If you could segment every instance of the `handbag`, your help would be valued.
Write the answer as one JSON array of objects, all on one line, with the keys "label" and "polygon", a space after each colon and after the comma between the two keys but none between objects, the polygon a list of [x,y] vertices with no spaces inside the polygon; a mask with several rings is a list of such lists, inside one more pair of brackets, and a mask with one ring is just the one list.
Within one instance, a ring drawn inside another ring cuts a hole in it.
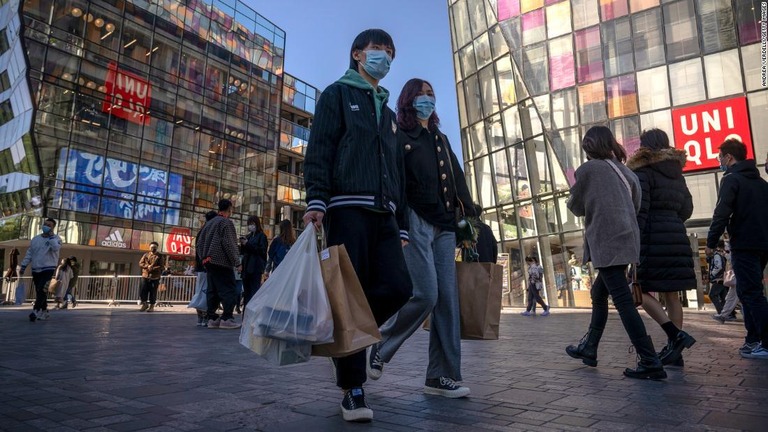
[{"label": "handbag", "polygon": [[637,280],[637,265],[631,265],[629,269],[629,273],[631,274],[631,280],[629,281],[629,285],[632,295],[634,307],[640,307],[643,303],[643,294],[640,283]]},{"label": "handbag", "polygon": [[49,281],[48,288],[48,292],[52,294],[55,294],[57,290],[60,286],[62,282],[58,279],[59,275],[59,269],[57,268],[56,272],[52,279]]},{"label": "handbag", "polygon": [[723,284],[724,285],[730,288],[731,287],[736,287],[737,282],[736,279],[735,274],[732,269],[730,269],[725,271],[724,275]]}]

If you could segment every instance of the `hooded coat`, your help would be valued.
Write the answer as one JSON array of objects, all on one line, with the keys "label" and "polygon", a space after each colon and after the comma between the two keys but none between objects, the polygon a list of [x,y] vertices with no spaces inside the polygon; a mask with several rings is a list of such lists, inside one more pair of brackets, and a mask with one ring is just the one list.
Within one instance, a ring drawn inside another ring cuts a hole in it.
[{"label": "hooded coat", "polygon": [[692,250],[684,222],[691,217],[693,209],[692,197],[682,174],[686,159],[685,151],[670,148],[655,150],[642,147],[627,161],[627,167],[633,170],[640,182],[642,191],[641,205],[637,218],[641,239],[640,262],[638,269],[638,279],[644,292],[672,292],[693,289],[697,287]]}]

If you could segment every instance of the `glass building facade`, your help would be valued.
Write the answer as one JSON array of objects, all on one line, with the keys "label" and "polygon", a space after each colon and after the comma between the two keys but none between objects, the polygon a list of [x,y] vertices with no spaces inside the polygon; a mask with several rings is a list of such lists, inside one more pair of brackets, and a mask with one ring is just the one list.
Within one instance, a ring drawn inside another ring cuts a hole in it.
[{"label": "glass building facade", "polygon": [[720,176],[717,159],[718,146],[727,136],[740,136],[762,167],[768,147],[768,136],[763,125],[768,124],[768,88],[761,73],[760,2],[749,0],[448,0],[465,171],[472,193],[485,209],[484,217],[494,230],[509,271],[507,304],[522,305],[525,283],[524,256],[538,256],[545,270],[546,295],[552,306],[588,306],[593,271],[582,263],[582,220],[573,216],[565,207],[576,168],[586,160],[579,143],[587,129],[595,125],[609,126],[630,155],[638,148],[640,131],[656,127],[666,131],[676,147],[687,151],[686,180],[694,197],[695,213],[687,225],[695,253],[702,248],[717,196]]},{"label": "glass building facade", "polygon": [[57,230],[66,244],[134,250],[147,250],[149,241],[157,241],[168,255],[189,256],[204,213],[213,209],[221,198],[231,199],[235,206],[234,222],[241,233],[248,215],[258,215],[269,232],[283,212],[277,199],[283,111],[287,109],[308,122],[317,96],[305,84],[297,90],[295,78],[283,74],[285,32],[238,0],[1,0],[0,6],[0,189],[0,241],[24,240],[38,233],[42,216],[59,220]]}]

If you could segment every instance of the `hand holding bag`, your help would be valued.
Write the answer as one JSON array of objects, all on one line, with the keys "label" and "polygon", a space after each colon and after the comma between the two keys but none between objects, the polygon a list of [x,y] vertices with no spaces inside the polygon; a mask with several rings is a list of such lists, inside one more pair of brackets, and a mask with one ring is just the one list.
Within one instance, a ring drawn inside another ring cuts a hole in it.
[{"label": "hand holding bag", "polygon": [[188,305],[187,308],[192,308],[205,311],[207,310],[207,273],[198,273],[196,281],[195,293]]},{"label": "hand holding bag", "polygon": [[637,265],[631,265],[629,269],[630,276],[629,285],[632,294],[633,302],[634,306],[637,307],[641,306],[643,302],[643,293],[640,284],[637,279]]},{"label": "hand holding bag", "polygon": [[724,285],[730,288],[731,287],[736,287],[737,282],[736,279],[735,274],[732,269],[727,269],[724,274],[723,285]]}]

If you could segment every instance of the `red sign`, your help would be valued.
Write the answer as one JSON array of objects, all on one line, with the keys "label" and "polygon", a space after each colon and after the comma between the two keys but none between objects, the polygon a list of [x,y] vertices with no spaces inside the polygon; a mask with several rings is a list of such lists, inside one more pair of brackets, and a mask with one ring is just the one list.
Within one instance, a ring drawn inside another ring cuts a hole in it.
[{"label": "red sign", "polygon": [[746,98],[742,96],[725,100],[672,110],[675,147],[686,151],[688,155],[684,171],[688,172],[715,168],[719,167],[719,147],[726,139],[735,138],[743,142],[747,148],[747,158],[753,158],[753,152]]},{"label": "red sign", "polygon": [[107,94],[102,105],[102,111],[137,124],[149,125],[149,118],[146,114],[149,108],[151,101],[151,86],[147,81],[132,73],[118,69],[115,63],[110,63],[105,84]]},{"label": "red sign", "polygon": [[191,231],[189,228],[183,228],[177,227],[172,229],[167,238],[165,251],[170,255],[177,256],[190,255],[192,242]]}]

